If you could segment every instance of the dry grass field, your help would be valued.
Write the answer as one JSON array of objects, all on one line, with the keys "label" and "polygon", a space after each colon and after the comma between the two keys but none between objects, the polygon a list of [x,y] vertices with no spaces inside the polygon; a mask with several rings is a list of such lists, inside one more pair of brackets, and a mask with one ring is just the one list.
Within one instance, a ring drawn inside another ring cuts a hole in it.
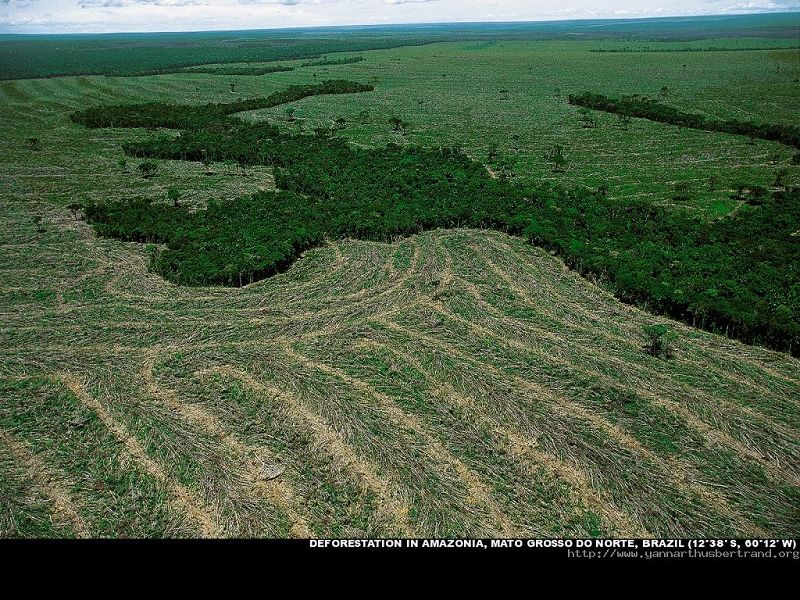
[{"label": "dry grass field", "polygon": [[[209,197],[228,197],[274,186],[269,168],[254,168],[243,178],[234,166],[216,165],[208,177],[200,164],[160,161],[158,177],[148,181],[119,167],[120,144],[148,134],[130,130],[86,130],[68,122],[68,113],[86,102],[126,102],[139,97],[208,101],[227,94],[227,80],[207,74],[132,78],[79,77],[1,83],[0,234],[0,537],[376,537],[797,536],[800,531],[800,362],[788,355],[746,345],[664,319],[620,303],[605,291],[566,269],[556,257],[500,232],[440,229],[386,244],[340,239],[308,252],[285,273],[238,289],[178,287],[149,272],[145,246],[99,238],[65,207],[70,201],[143,194],[164,199],[167,185],[180,185],[188,202],[201,207]],[[665,322],[678,333],[673,359],[658,359],[642,351],[642,327]],[[388,70],[398,54],[456,52],[434,46],[367,53],[369,60],[340,69],[354,78],[381,59]],[[300,114],[312,120],[348,101],[355,115],[367,97],[304,100]],[[304,75],[298,71],[239,82],[268,92]],[[726,147],[737,156],[764,158],[772,143]],[[725,138],[720,134],[681,132],[695,153],[701,138]],[[623,169],[618,194],[644,179]],[[27,147],[29,137],[41,139],[40,152]],[[432,123],[412,135],[431,136]]]}]

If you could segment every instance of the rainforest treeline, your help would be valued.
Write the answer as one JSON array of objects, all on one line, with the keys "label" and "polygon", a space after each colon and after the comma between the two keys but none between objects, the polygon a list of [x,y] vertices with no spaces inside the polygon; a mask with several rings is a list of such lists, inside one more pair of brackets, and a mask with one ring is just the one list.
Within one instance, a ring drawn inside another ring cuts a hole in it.
[{"label": "rainforest treeline", "polygon": [[74,122],[90,128],[116,127],[129,128],[167,128],[191,130],[197,130],[222,121],[226,116],[240,112],[269,108],[315,95],[359,93],[374,90],[372,86],[344,80],[328,80],[319,84],[301,85],[294,85],[263,98],[240,100],[230,103],[211,103],[203,105],[175,105],[163,103],[150,103],[134,105],[94,106],[71,114],[70,118]]},{"label": "rainforest treeline", "polygon": [[195,73],[232,76],[256,76],[280,72],[287,72],[294,71],[295,67],[284,65],[272,65],[268,66],[223,66],[203,67],[187,69],[185,72],[190,73]]},{"label": "rainforest treeline", "polygon": [[460,37],[446,34],[437,29],[426,32],[378,36],[356,32],[332,36],[328,34],[320,37],[290,36],[280,31],[263,31],[243,39],[231,39],[231,33],[218,32],[157,34],[115,34],[99,36],[53,36],[22,36],[27,39],[0,38],[0,80],[87,75],[122,76],[158,75],[182,72],[185,68],[206,65],[278,62],[296,60],[312,61],[333,53],[351,53],[441,42]]},{"label": "rainforest treeline", "polygon": [[[140,199],[121,202],[90,203],[84,212],[99,234],[120,239],[164,244],[153,249],[151,267],[168,279],[186,285],[243,285],[283,270],[306,249],[321,244],[326,237],[353,237],[383,241],[437,227],[493,228],[526,238],[535,244],[557,252],[573,269],[601,280],[622,299],[716,332],[798,354],[800,343],[800,189],[778,190],[722,219],[711,221],[640,199],[615,199],[600,191],[524,185],[490,176],[485,167],[456,149],[432,149],[392,145],[377,149],[355,147],[329,134],[299,135],[283,133],[270,124],[247,124],[234,118],[223,117],[204,126],[189,128],[176,137],[163,135],[124,148],[132,156],[195,160],[233,160],[243,164],[273,165],[279,192],[264,192],[234,200],[211,202],[204,212]],[[174,123],[171,113],[163,112],[165,123]]]},{"label": "rainforest treeline", "polygon": [[329,66],[353,64],[361,62],[366,59],[362,56],[354,56],[352,57],[335,58],[333,59],[325,57],[318,60],[305,62],[300,66],[306,67]]},{"label": "rainforest treeline", "polygon": [[652,98],[636,95],[611,98],[601,94],[588,92],[577,95],[569,95],[568,100],[570,104],[611,113],[644,119],[693,129],[743,135],[751,137],[780,142],[787,145],[800,148],[800,127],[787,125],[763,124],[732,119],[725,120],[712,118],[699,114],[687,113]]}]

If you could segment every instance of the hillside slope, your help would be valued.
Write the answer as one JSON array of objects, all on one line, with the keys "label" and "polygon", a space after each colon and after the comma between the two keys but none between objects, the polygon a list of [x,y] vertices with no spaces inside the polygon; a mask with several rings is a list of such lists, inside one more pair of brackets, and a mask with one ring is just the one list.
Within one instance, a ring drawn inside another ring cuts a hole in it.
[{"label": "hillside slope", "polygon": [[343,241],[310,252],[286,273],[241,289],[180,289],[147,272],[145,254],[135,245],[94,238],[88,227],[56,210],[46,212],[37,232],[26,203],[2,204],[2,276],[3,321],[0,366],[0,491],[7,499],[0,514],[0,535],[127,536],[547,536],[636,535],[671,536],[796,535],[800,529],[799,362],[789,357],[671,323],[680,334],[673,360],[652,359],[640,349],[642,325],[666,321],[621,304],[567,269],[555,258],[501,233],[467,230],[434,231],[390,244]]}]

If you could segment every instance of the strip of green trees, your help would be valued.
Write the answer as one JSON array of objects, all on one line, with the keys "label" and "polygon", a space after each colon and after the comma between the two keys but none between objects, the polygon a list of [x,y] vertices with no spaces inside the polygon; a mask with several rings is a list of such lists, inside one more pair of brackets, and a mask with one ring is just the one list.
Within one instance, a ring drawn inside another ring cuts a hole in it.
[{"label": "strip of green trees", "polygon": [[692,113],[687,113],[649,97],[636,95],[613,98],[598,93],[585,92],[575,95],[569,94],[568,103],[591,109],[632,117],[642,118],[657,122],[675,125],[693,129],[743,135],[751,137],[780,142],[787,145],[800,148],[800,128],[796,126],[758,123],[733,119],[723,120]]},{"label": "strip of green trees", "polygon": [[257,76],[280,72],[287,72],[294,71],[295,67],[284,65],[269,65],[265,66],[221,66],[195,67],[190,69],[186,69],[186,73],[195,73],[232,76]]},{"label": "strip of green trees", "polygon": [[269,108],[315,95],[360,93],[374,90],[373,86],[345,80],[328,80],[319,84],[301,85],[294,85],[265,97],[241,100],[230,103],[211,103],[203,105],[175,105],[164,103],[149,103],[132,105],[94,106],[71,114],[70,118],[74,122],[90,128],[120,127],[125,128],[167,128],[193,130],[201,129],[214,123],[221,122],[226,116],[240,112]]},{"label": "strip of green trees", "polygon": [[[800,339],[800,189],[778,189],[727,217],[712,221],[638,199],[611,198],[602,191],[527,185],[491,177],[485,167],[456,149],[390,145],[375,149],[356,147],[328,134],[301,135],[285,133],[266,123],[249,124],[225,117],[201,127],[187,128],[178,137],[162,135],[124,147],[130,156],[192,160],[227,160],[275,167],[277,191],[209,204],[207,210],[193,212],[178,206],[141,200],[95,203],[85,206],[85,216],[101,235],[135,241],[161,243],[152,253],[152,268],[170,280],[186,285],[244,285],[283,270],[305,250],[332,238],[346,236],[384,241],[438,227],[491,228],[526,237],[531,243],[557,252],[572,268],[603,281],[621,299],[713,331],[798,354]],[[164,111],[165,122],[172,123],[173,115]]]},{"label": "strip of green trees", "polygon": [[323,57],[322,59],[305,62],[300,66],[307,67],[330,66],[340,65],[355,64],[365,60],[364,56],[352,56],[354,57],[332,58]]}]

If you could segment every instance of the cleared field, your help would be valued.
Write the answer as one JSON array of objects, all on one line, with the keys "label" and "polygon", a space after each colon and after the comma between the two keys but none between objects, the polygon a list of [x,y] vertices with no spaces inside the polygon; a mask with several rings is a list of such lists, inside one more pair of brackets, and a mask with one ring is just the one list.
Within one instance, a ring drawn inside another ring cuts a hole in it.
[{"label": "cleared field", "polygon": [[[99,238],[64,207],[72,201],[145,195],[165,199],[167,186],[180,186],[187,203],[201,208],[210,197],[232,197],[273,186],[270,169],[214,165],[211,176],[198,164],[159,160],[159,176],[146,180],[119,165],[121,143],[148,137],[147,131],[82,129],[68,121],[68,113],[89,103],[230,101],[313,81],[313,71],[303,70],[236,79],[235,95],[222,75],[190,74],[120,79],[91,77],[2,82],[0,205],[0,537],[27,536],[298,536],[797,536],[800,528],[800,361],[670,322],[679,335],[673,360],[654,359],[641,350],[641,327],[668,321],[619,303],[542,251],[501,233],[473,230],[438,230],[384,244],[343,239],[309,252],[285,273],[240,289],[179,288],[148,272],[144,247]],[[590,46],[516,43],[446,44],[363,53],[365,62],[319,68],[319,75],[351,78],[377,85],[371,96],[308,98],[297,105],[298,121],[288,122],[283,108],[251,114],[311,129],[343,115],[350,126],[340,134],[365,145],[410,140],[423,145],[463,145],[482,159],[492,140],[509,153],[518,144],[518,177],[551,178],[586,184],[613,177],[612,193],[650,194],[656,201],[669,201],[663,174],[699,181],[718,173],[724,188],[741,176],[768,184],[771,151],[786,162],[791,151],[784,146],[636,121],[626,132],[601,115],[599,129],[582,129],[565,95],[592,87],[614,94],[675,87],[669,103],[726,117],[746,112],[789,123],[800,100],[792,82],[800,66],[754,68],[770,51],[704,53],[695,76],[685,77],[682,65],[696,53],[646,53],[627,63],[623,53],[587,53]],[[568,172],[553,175],[542,156],[553,142],[571,147]],[[407,139],[391,132],[386,120],[395,113],[413,124]],[[690,207],[706,211],[728,196],[715,190]],[[763,108],[754,93],[767,84],[778,106]],[[529,74],[525,81],[506,81],[513,69]],[[718,93],[739,80],[741,94]],[[463,60],[468,52],[485,53],[480,61]],[[30,150],[30,137],[38,137],[42,150]]]},{"label": "cleared field", "polygon": [[[682,327],[675,359],[664,362],[640,352],[639,328],[658,319],[614,301],[542,252],[501,234],[478,231],[437,231],[388,244],[344,241],[310,252],[287,273],[239,290],[177,288],[146,272],[144,256],[132,245],[95,239],[85,226],[54,210],[45,214],[46,239],[36,233],[23,206],[4,204],[3,313],[0,422],[4,460],[0,462],[4,494],[18,501],[5,507],[2,535],[224,536],[495,535],[792,535],[798,528],[798,387],[800,368],[794,359]],[[37,275],[52,283],[50,290],[33,290],[20,271],[33,258],[30,244],[39,248]]]}]

